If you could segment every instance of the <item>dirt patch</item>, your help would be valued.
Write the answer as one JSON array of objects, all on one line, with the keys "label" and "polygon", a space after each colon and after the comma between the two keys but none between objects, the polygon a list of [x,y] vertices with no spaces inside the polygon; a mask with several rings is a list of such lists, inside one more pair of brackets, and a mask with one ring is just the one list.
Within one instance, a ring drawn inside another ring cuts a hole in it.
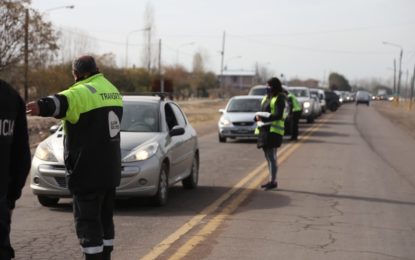
[{"label": "dirt patch", "polygon": [[214,132],[217,128],[217,123],[220,117],[219,109],[226,107],[227,100],[196,100],[194,101],[178,102],[180,106],[183,110],[192,126],[197,130],[198,136],[202,136],[206,134]]},{"label": "dirt patch", "polygon": [[54,118],[46,118],[34,116],[28,116],[27,120],[28,122],[28,129],[30,146],[31,148],[35,148],[38,144],[40,142],[50,135],[50,131],[49,133],[49,128],[54,125],[59,123],[60,121]]},{"label": "dirt patch", "polygon": [[415,139],[415,103],[410,111],[408,102],[400,102],[399,105],[395,103],[384,101],[375,101],[370,104],[381,114],[387,118],[392,122],[407,132]]}]

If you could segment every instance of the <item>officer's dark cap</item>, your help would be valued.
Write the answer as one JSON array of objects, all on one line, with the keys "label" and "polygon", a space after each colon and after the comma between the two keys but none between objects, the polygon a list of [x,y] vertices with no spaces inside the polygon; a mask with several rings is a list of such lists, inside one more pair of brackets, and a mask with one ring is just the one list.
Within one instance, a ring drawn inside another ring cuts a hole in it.
[{"label": "officer's dark cap", "polygon": [[90,74],[98,72],[98,68],[97,68],[95,60],[92,56],[86,55],[84,56],[82,56],[77,59],[74,60],[72,65],[72,69],[77,72],[81,74],[92,73]]}]

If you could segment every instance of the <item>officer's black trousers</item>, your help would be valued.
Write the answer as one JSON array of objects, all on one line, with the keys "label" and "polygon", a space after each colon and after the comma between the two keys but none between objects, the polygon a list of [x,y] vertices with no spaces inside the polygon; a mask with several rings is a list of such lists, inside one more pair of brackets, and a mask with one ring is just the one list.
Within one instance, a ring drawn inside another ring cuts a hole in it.
[{"label": "officer's black trousers", "polygon": [[292,125],[292,133],[291,138],[293,139],[297,139],[298,135],[298,131],[299,127],[298,126],[299,120],[301,116],[302,111],[295,111],[293,112]]},{"label": "officer's black trousers", "polygon": [[104,192],[84,194],[73,194],[73,209],[75,222],[76,232],[84,253],[87,254],[96,254],[104,251],[104,245],[106,252],[110,251],[111,253],[113,247],[114,231],[113,214],[115,195],[115,189]]},{"label": "officer's black trousers", "polygon": [[10,211],[7,205],[7,203],[6,196],[0,194],[0,260],[8,260],[12,257],[14,257],[14,252],[10,244],[10,228],[11,220]]}]

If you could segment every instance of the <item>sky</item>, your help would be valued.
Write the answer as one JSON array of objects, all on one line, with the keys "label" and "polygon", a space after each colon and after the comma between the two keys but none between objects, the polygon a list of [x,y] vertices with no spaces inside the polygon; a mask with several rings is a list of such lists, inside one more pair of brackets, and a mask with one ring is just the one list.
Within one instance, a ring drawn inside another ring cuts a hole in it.
[{"label": "sky", "polygon": [[[312,78],[323,81],[333,71],[345,76],[351,83],[363,79],[375,79],[391,80],[393,76],[393,63],[395,58],[398,69],[400,49],[403,49],[402,68],[403,73],[402,81],[413,74],[415,63],[415,1],[411,0],[218,0],[79,0],[32,0],[32,8],[44,13],[46,19],[52,22],[54,26],[70,34],[82,32],[92,42],[90,51],[97,54],[115,53],[118,66],[125,66],[127,50],[128,52],[128,65],[141,64],[145,32],[132,32],[145,28],[145,10],[147,5],[152,8],[154,17],[153,46],[157,46],[160,39],[162,45],[161,60],[164,65],[183,64],[186,68],[191,69],[193,56],[197,51],[202,54],[207,69],[219,74],[221,68],[221,54],[223,37],[225,33],[224,65],[228,71],[253,71],[256,65],[265,67],[276,75],[284,74],[288,79],[296,78],[305,79]],[[67,5],[75,5],[74,9],[58,8]],[[125,45],[128,37],[128,50]]]}]

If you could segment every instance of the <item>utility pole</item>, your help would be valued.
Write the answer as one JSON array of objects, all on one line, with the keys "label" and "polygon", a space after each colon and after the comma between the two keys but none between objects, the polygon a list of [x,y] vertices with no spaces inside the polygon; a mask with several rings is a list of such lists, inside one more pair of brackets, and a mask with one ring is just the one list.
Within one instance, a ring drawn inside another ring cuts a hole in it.
[{"label": "utility pole", "polygon": [[25,22],[24,26],[25,36],[24,41],[25,39],[24,54],[24,99],[27,104],[28,100],[28,72],[29,68],[28,59],[28,48],[29,28],[29,9],[26,9],[25,12]]},{"label": "utility pole", "polygon": [[413,71],[411,86],[410,97],[409,110],[413,109],[412,108],[413,96],[414,92],[415,78],[415,65],[414,67],[414,73]]},{"label": "utility pole", "polygon": [[397,93],[396,90],[396,59],[394,59],[394,71],[393,86],[393,95],[397,96],[396,95]]},{"label": "utility pole", "polygon": [[224,61],[225,45],[226,32],[224,30],[223,35],[222,44],[221,57],[221,61],[220,76],[221,80],[220,81],[220,87],[222,87],[223,79],[223,75]]},{"label": "utility pole", "polygon": [[397,91],[397,101],[399,105],[400,89],[401,82],[402,68],[402,59],[403,53],[403,49],[402,47],[400,53],[399,70],[398,76]]},{"label": "utility pole", "polygon": [[149,72],[150,72],[151,66],[151,27],[150,25],[148,32],[148,65],[147,67]]},{"label": "utility pole", "polygon": [[164,91],[164,81],[162,73],[161,59],[162,47],[162,41],[163,40],[159,39],[159,49],[158,66],[159,73],[160,85],[160,92],[163,93]]}]

